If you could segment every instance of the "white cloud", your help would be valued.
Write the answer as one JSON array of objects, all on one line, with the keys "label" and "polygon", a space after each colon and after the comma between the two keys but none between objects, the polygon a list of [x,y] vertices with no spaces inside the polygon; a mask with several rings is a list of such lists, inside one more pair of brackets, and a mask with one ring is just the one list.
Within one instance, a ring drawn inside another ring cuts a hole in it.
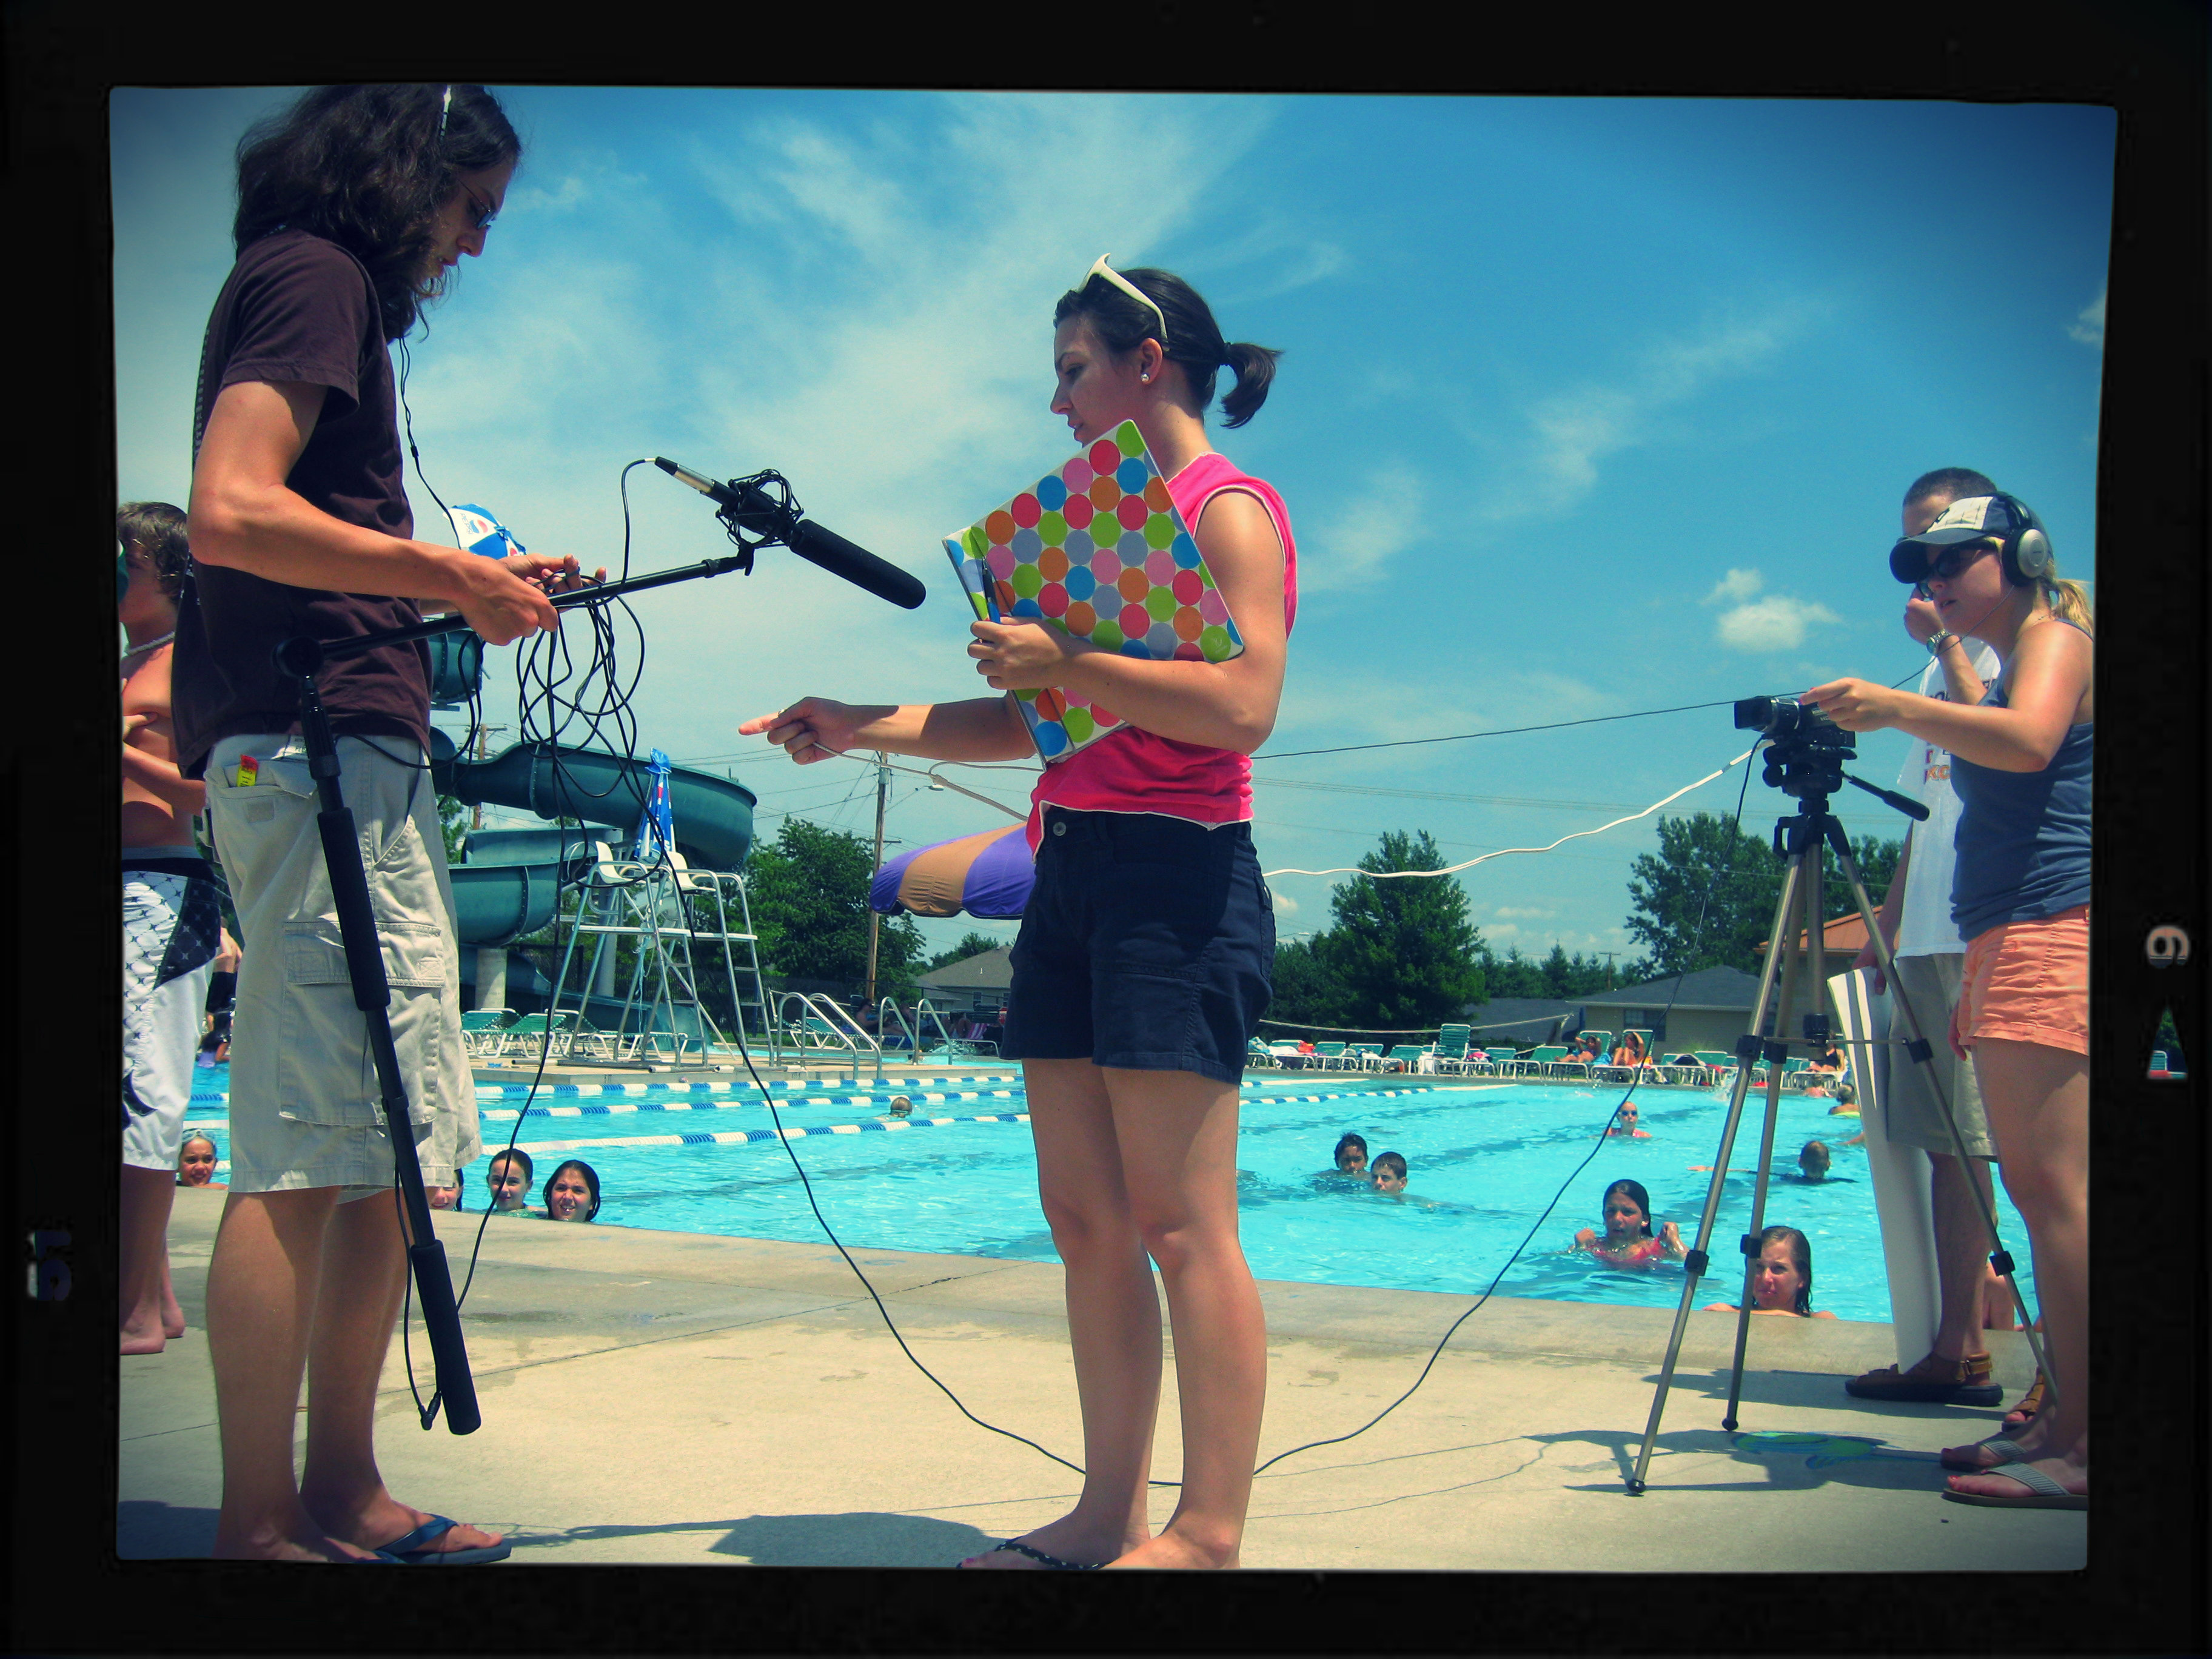
[{"label": "white cloud", "polygon": [[1534,907],[1500,906],[1492,912],[1498,918],[1523,917],[1540,920],[1551,917],[1558,914],[1554,909]]},{"label": "white cloud", "polygon": [[1816,624],[1838,625],[1842,619],[1820,604],[1782,595],[1776,595],[1738,606],[1719,617],[1715,633],[1722,643],[1735,650],[1753,653],[1772,653],[1796,649],[1803,641],[1809,628]]},{"label": "white cloud", "polygon": [[1486,930],[1486,936],[1492,940],[1504,940],[1516,938],[1522,935],[1522,931],[1516,923],[1504,922],[1492,926]]},{"label": "white cloud", "polygon": [[1302,593],[1367,586],[1379,567],[1417,541],[1427,492],[1419,474],[1401,463],[1391,463],[1374,469],[1367,477],[1358,495],[1316,526],[1313,533],[1300,537],[1299,585]]},{"label": "white cloud", "polygon": [[2076,320],[2066,326],[2069,336],[2080,343],[2101,349],[2104,343],[2108,283],[2100,290],[2094,301],[2078,313]]},{"label": "white cloud", "polygon": [[1297,902],[1279,890],[1270,888],[1275,910],[1284,915],[1295,915],[1300,908]]},{"label": "white cloud", "polygon": [[1669,407],[1692,400],[1717,380],[1758,373],[1769,366],[1826,308],[1811,300],[1779,304],[1752,319],[1724,319],[1693,338],[1659,340],[1643,350],[1635,366],[1619,384],[1585,383],[1542,398],[1526,411],[1525,459],[1515,470],[1540,486],[1510,488],[1489,503],[1489,516],[1498,520],[1557,507],[1596,487],[1600,464],[1609,456],[1654,441],[1658,433],[1653,418]]},{"label": "white cloud", "polygon": [[1732,568],[1701,603],[1708,604],[1748,601],[1765,584],[1760,571]]}]

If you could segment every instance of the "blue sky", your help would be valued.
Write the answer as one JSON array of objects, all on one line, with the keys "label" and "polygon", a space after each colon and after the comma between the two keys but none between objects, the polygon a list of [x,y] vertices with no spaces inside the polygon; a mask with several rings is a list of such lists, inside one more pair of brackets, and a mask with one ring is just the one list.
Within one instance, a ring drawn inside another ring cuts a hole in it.
[{"label": "blue sky", "polygon": [[[779,469],[812,517],[919,575],[931,598],[909,614],[776,552],[757,574],[641,596],[647,655],[635,702],[641,742],[757,790],[763,834],[787,813],[866,833],[873,826],[873,773],[856,760],[799,769],[734,727],[808,692],[872,702],[974,696],[961,602],[937,542],[1069,453],[1048,402],[1052,304],[1097,256],[1175,269],[1209,298],[1227,335],[1285,351],[1269,404],[1216,445],[1287,498],[1299,546],[1303,600],[1277,731],[1255,765],[1257,837],[1266,868],[1349,866],[1387,830],[1428,829],[1450,862],[1551,841],[1645,808],[1742,751],[1725,707],[1562,730],[1319,757],[1287,752],[1546,724],[1797,690],[1847,672],[1895,682],[1921,665],[1885,562],[1905,485],[1932,466],[1973,465],[2039,509],[2067,574],[2094,579],[2096,448],[2114,121],[2099,107],[1925,102],[498,89],[529,149],[487,247],[413,344],[409,398],[424,471],[446,501],[484,503],[532,548],[613,565],[621,548],[620,468],[657,453],[720,476]],[[120,496],[185,501],[193,380],[206,313],[228,270],[236,138],[288,91],[118,89],[112,99]],[[1657,840],[1649,817],[1540,855],[1494,858],[1462,877],[1475,920],[1496,946],[1638,953],[1625,929],[1630,863]],[[707,503],[650,469],[630,475],[634,570],[659,569],[728,550]],[[888,834],[911,847],[1009,820],[900,775]],[[1285,937],[1328,926],[1329,878],[1275,879]],[[1904,820],[1854,791],[1837,806],[1852,833],[1900,834]],[[515,725],[512,650],[491,653],[487,718]],[[1905,740],[1888,732],[1862,739],[1863,775],[1893,782]],[[1668,809],[1734,811],[1741,767]],[[1019,805],[1020,775],[955,769],[951,776]],[[1754,779],[1745,818],[1762,836],[1785,804]],[[411,477],[420,534],[453,538]],[[938,945],[976,923],[924,923]]]}]

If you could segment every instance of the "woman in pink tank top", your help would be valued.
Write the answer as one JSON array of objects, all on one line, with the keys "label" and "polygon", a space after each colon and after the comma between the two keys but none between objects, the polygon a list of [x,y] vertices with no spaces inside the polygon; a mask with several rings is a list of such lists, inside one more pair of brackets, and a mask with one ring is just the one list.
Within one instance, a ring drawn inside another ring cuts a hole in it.
[{"label": "woman in pink tank top", "polygon": [[[1229,427],[1242,425],[1267,398],[1277,352],[1224,340],[1204,299],[1170,272],[1109,270],[1103,258],[1055,311],[1054,410],[1083,445],[1133,419],[1142,434],[1243,638],[1243,653],[1225,662],[1140,659],[1097,647],[1036,622],[975,623],[969,655],[994,691],[1065,687],[1114,712],[1126,725],[1044,771],[1028,828],[1038,874],[1015,948],[1005,1052],[1023,1060],[1042,1202],[1066,1273],[1070,1335],[1084,1424],[1084,1489],[1070,1513],[962,1564],[975,1567],[1237,1566],[1265,1398],[1265,1333],[1261,1305],[1237,1237],[1236,1164],[1238,1085],[1249,1039],[1267,1003],[1274,942],[1273,905],[1250,844],[1249,756],[1273,731],[1296,603],[1295,546],[1282,498],[1212,449],[1203,419],[1224,366],[1237,376],[1222,404]],[[782,745],[803,765],[860,749],[965,762],[1026,758],[1036,753],[1012,696],[937,705],[850,705],[812,696],[739,728]],[[1157,1536],[1148,1525],[1147,1486],[1164,1353],[1152,1265],[1164,1279],[1176,1347],[1185,1468],[1177,1509]]]}]

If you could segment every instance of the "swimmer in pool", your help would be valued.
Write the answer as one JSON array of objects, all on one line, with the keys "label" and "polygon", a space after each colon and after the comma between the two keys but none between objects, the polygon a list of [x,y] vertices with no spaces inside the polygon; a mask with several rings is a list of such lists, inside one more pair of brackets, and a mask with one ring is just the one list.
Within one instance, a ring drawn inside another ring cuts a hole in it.
[{"label": "swimmer in pool", "polygon": [[1586,1227],[1576,1235],[1573,1249],[1589,1253],[1601,1261],[1615,1267],[1649,1267],[1663,1259],[1680,1259],[1687,1253],[1674,1222],[1663,1224],[1656,1237],[1651,1227],[1649,1194],[1638,1182],[1623,1178],[1607,1188],[1603,1199],[1604,1234]]},{"label": "swimmer in pool", "polygon": [[1393,1151],[1376,1155],[1370,1167],[1371,1185],[1376,1192],[1394,1195],[1404,1195],[1408,1176],[1407,1164],[1403,1156]]},{"label": "swimmer in pool", "polygon": [[218,1150],[214,1141],[204,1134],[194,1133],[186,1137],[181,1146],[176,1185],[226,1191],[228,1184],[214,1180]]},{"label": "swimmer in pool", "polygon": [[534,1172],[534,1164],[529,1154],[518,1149],[499,1152],[491,1159],[487,1177],[490,1193],[490,1208],[494,1212],[527,1213],[527,1199]]},{"label": "swimmer in pool", "polygon": [[888,1112],[890,1116],[896,1119],[904,1119],[909,1117],[913,1111],[913,1103],[909,1097],[902,1094],[894,1096],[888,1103]]},{"label": "swimmer in pool", "polygon": [[1340,1137],[1334,1149],[1333,1168],[1317,1173],[1313,1178],[1318,1183],[1334,1185],[1352,1181],[1365,1182],[1368,1178],[1368,1146],[1364,1137],[1355,1133],[1348,1132]]},{"label": "swimmer in pool", "polygon": [[1639,1109],[1632,1100],[1624,1102],[1617,1109],[1614,1121],[1608,1126],[1607,1135],[1626,1138],[1651,1138],[1650,1133],[1640,1129],[1638,1126]]},{"label": "swimmer in pool", "polygon": [[544,1194],[546,1218],[558,1222],[591,1222],[599,1209],[599,1182],[594,1170],[584,1161],[572,1159],[561,1164],[546,1184]]},{"label": "swimmer in pool", "polygon": [[1828,1147],[1821,1140],[1808,1140],[1801,1151],[1798,1158],[1799,1168],[1803,1179],[1808,1182],[1820,1182],[1825,1180],[1832,1165],[1832,1155]]},{"label": "swimmer in pool", "polygon": [[[1833,1319],[1834,1314],[1810,1310],[1813,1274],[1809,1243],[1802,1232],[1790,1227],[1769,1226],[1760,1234],[1760,1254],[1753,1273],[1753,1313]],[[1702,1311],[1739,1311],[1739,1305],[1723,1302],[1707,1305]]]}]

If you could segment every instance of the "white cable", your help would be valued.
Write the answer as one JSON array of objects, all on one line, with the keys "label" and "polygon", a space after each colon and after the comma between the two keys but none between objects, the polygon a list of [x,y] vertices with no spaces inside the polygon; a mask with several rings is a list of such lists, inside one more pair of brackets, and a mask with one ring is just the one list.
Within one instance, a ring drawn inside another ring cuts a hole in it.
[{"label": "white cable", "polygon": [[1267,879],[1286,874],[1323,876],[1336,874],[1362,875],[1378,879],[1404,877],[1435,878],[1455,874],[1488,860],[1510,854],[1538,853],[1554,849],[1568,840],[1600,834],[1614,827],[1650,816],[1682,796],[1723,775],[1728,769],[1749,759],[1759,745],[1754,743],[1753,748],[1641,811],[1590,830],[1571,833],[1543,847],[1498,849],[1443,869],[1376,872],[1353,868],[1324,870],[1279,869],[1262,872]]}]

